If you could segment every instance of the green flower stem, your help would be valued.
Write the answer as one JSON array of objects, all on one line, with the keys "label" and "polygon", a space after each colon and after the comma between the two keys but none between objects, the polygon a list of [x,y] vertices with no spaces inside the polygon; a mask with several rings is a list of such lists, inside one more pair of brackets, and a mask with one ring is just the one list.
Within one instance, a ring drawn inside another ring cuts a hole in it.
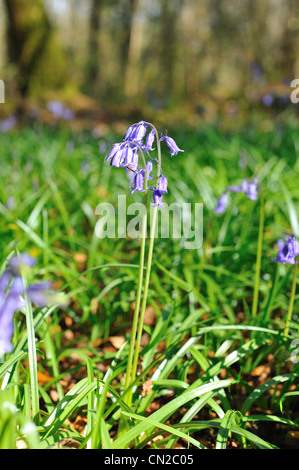
[{"label": "green flower stem", "polygon": [[264,199],[263,192],[261,189],[260,194],[260,216],[259,225],[258,244],[256,262],[256,270],[255,275],[254,288],[252,308],[252,318],[256,318],[258,303],[259,290],[260,278],[261,263],[262,253],[263,237],[264,227]]},{"label": "green flower stem", "polygon": [[290,300],[289,305],[286,321],[285,326],[283,333],[286,337],[288,335],[289,331],[289,325],[292,317],[294,301],[296,289],[297,273],[298,268],[298,264],[295,264],[293,274],[293,279],[292,283]]},{"label": "green flower stem", "polygon": [[[137,369],[144,319],[149,285],[153,251],[155,235],[157,215],[157,207],[154,208],[152,216],[150,237],[145,282],[141,310],[139,314],[142,290],[142,284],[144,264],[145,241],[147,230],[147,188],[147,171],[145,177],[146,190],[145,197],[145,206],[146,210],[142,222],[142,233],[140,259],[139,276],[138,288],[136,300],[136,305],[134,314],[131,339],[125,384],[125,390],[135,381]],[[156,135],[158,158],[157,183],[161,174],[161,148],[158,133],[156,130]],[[127,395],[125,401],[130,407],[132,398],[132,389]],[[129,377],[128,373],[131,369],[131,361],[133,357],[132,371]],[[146,165],[143,153],[141,151],[144,162],[144,166],[146,170]],[[135,341],[136,333],[137,333],[136,343]]]},{"label": "green flower stem", "polygon": [[[137,335],[135,348],[134,351],[133,366],[132,368],[131,383],[135,381],[136,377],[139,355],[140,351],[141,339],[143,330],[144,318],[147,302],[148,291],[151,271],[153,252],[155,238],[156,224],[157,218],[158,208],[159,207],[155,206],[152,213],[148,256],[147,263],[145,280],[143,296],[140,315],[139,318]],[[157,185],[162,171],[161,164],[161,148],[159,140],[158,132],[156,130],[156,135],[158,158],[157,183]],[[133,392],[132,389],[129,394],[128,403],[130,406]]]},{"label": "green flower stem", "polygon": [[[148,258],[147,262],[145,282],[141,310],[139,318],[137,336],[133,362],[132,373],[132,378],[131,382],[135,381],[137,369],[140,349],[141,340],[143,329],[145,311],[146,309],[148,292],[150,277],[152,263],[153,249],[154,245],[156,224],[157,216],[157,211],[158,209],[156,205],[153,210],[152,218],[151,223],[151,232],[150,237]],[[132,390],[129,395],[132,396]]]},{"label": "green flower stem", "polygon": [[[136,338],[138,323],[142,292],[143,278],[144,266],[145,252],[145,248],[147,229],[147,210],[145,210],[142,219],[142,231],[140,251],[140,258],[138,278],[137,292],[136,297],[136,301],[133,318],[131,337],[128,358],[126,373],[124,390],[126,390],[129,386],[132,380],[132,364],[135,346],[135,342]],[[130,399],[127,394],[124,400],[128,405]],[[147,207],[147,191],[145,194],[145,207]]]},{"label": "green flower stem", "polygon": [[[31,389],[32,415],[33,422],[37,425],[39,425],[39,414],[40,410],[39,403],[39,392],[38,388],[37,367],[37,360],[35,338],[35,331],[34,326],[32,306],[25,293],[25,296],[24,294],[26,306],[25,307],[26,322],[27,334],[28,350],[29,362],[30,384]],[[25,278],[23,276],[24,291],[26,292],[27,283]]]},{"label": "green flower stem", "polygon": [[272,304],[276,294],[277,293],[279,276],[279,263],[276,263],[276,266],[274,279],[271,292],[269,297],[265,311],[263,318],[263,323],[266,324],[268,323],[271,311]]}]

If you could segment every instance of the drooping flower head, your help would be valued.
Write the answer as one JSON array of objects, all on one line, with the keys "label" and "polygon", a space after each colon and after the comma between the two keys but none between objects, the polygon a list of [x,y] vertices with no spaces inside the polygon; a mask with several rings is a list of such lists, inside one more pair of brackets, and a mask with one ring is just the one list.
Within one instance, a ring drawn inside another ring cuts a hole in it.
[{"label": "drooping flower head", "polygon": [[[149,153],[154,151],[154,141],[157,140],[157,144],[160,148],[160,142],[165,141],[169,149],[169,153],[173,156],[178,154],[178,152],[184,152],[177,145],[173,138],[162,135],[159,139],[157,129],[151,124],[145,121],[141,121],[129,126],[122,142],[114,144],[111,149],[106,158],[106,162],[110,163],[111,166],[126,168],[126,172],[135,172],[133,184],[130,188],[132,193],[136,191],[144,192],[148,189],[153,191],[153,205],[157,205],[162,206],[162,195],[168,192],[167,185],[167,179],[163,174],[161,165],[156,156]],[[157,182],[154,186],[146,187],[147,182],[153,179],[155,176],[151,174],[154,168],[154,163],[157,163]]]},{"label": "drooping flower head", "polygon": [[150,204],[154,207],[157,206],[163,207],[162,198],[163,200],[163,195],[158,189],[154,189],[153,194],[153,198],[154,202]]},{"label": "drooping flower head", "polygon": [[299,250],[298,243],[296,237],[293,235],[290,237],[284,243],[280,239],[278,244],[279,250],[276,259],[273,259],[274,262],[276,262],[284,264],[299,264],[295,257],[299,254]]},{"label": "drooping flower head", "polygon": [[136,172],[134,179],[134,186],[130,188],[131,190],[131,194],[135,191],[145,192],[144,185],[144,176],[141,171],[137,173]]},{"label": "drooping flower head", "polygon": [[151,181],[154,177],[154,175],[151,175],[151,173],[153,169],[153,165],[152,161],[147,161],[146,164],[146,172],[143,168],[140,170],[143,176],[145,177],[145,172],[147,175],[147,181]]},{"label": "drooping flower head", "polygon": [[169,191],[167,189],[168,183],[168,182],[167,178],[162,175],[159,178],[158,185],[158,189],[161,194],[165,194]]},{"label": "drooping flower head", "polygon": [[165,140],[169,148],[169,153],[173,156],[178,154],[178,152],[184,152],[183,150],[179,149],[179,148],[173,138],[172,138],[168,136],[164,136],[160,138],[160,142],[161,141]]}]

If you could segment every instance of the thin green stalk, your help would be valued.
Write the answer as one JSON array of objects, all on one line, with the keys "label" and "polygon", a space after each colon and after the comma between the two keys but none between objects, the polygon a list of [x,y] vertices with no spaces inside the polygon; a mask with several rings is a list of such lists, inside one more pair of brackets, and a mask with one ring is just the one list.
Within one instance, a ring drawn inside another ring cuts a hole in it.
[{"label": "thin green stalk", "polygon": [[[32,416],[33,422],[37,425],[39,425],[39,414],[40,410],[39,403],[39,392],[38,388],[37,367],[37,360],[35,338],[35,331],[34,326],[32,306],[25,293],[25,296],[24,294],[26,306],[25,305],[26,324],[27,334],[28,350],[29,364],[30,382],[31,392],[32,412]],[[24,288],[24,292],[26,292],[27,283],[23,277]]]},{"label": "thin green stalk", "polygon": [[[134,353],[133,364],[132,370],[131,383],[136,379],[136,375],[138,363],[141,341],[142,334],[143,330],[144,319],[147,302],[148,291],[151,271],[153,251],[155,238],[156,226],[158,208],[156,205],[153,210],[151,221],[151,225],[149,247],[147,263],[145,280],[143,296],[140,315],[139,318],[138,328],[136,342]],[[157,184],[161,173],[161,148],[159,140],[158,132],[156,130],[156,136],[158,156]],[[129,401],[126,403],[131,404],[132,394],[132,390],[129,395]]]},{"label": "thin green stalk", "polygon": [[[136,298],[136,302],[133,319],[130,345],[126,373],[124,390],[127,390],[131,384],[135,382],[142,333],[147,299],[151,268],[157,215],[157,207],[154,208],[153,215],[151,222],[151,227],[149,247],[145,283],[143,294],[141,310],[140,310],[143,282],[143,277],[145,253],[145,245],[147,233],[147,216],[148,212],[147,207],[147,198],[148,194],[146,161],[142,149],[139,148],[144,163],[145,175],[144,179],[145,183],[145,200],[144,198],[145,209],[142,220],[142,227],[139,270],[138,282]],[[158,133],[156,130],[156,135],[158,154],[157,183],[161,173],[161,150]],[[132,388],[126,395],[124,400],[127,405],[131,407],[132,397]],[[118,435],[122,435],[126,430],[126,424],[120,420]]]},{"label": "thin green stalk", "polygon": [[[137,334],[138,320],[141,301],[143,281],[144,262],[145,256],[145,245],[147,234],[147,204],[148,196],[147,177],[146,160],[142,149],[138,145],[140,153],[142,157],[145,170],[145,182],[144,205],[145,209],[143,213],[142,220],[142,231],[141,238],[140,255],[139,268],[137,289],[136,298],[136,302],[134,311],[132,327],[128,358],[125,381],[125,390],[129,387],[131,380],[131,374],[133,357],[134,353],[136,334]],[[126,403],[128,399],[128,394],[125,399]]]},{"label": "thin green stalk", "polygon": [[265,307],[265,312],[263,316],[263,324],[267,324],[268,323],[272,305],[273,304],[273,300],[276,294],[278,286],[279,274],[279,263],[276,263],[276,267],[274,280],[273,283],[272,288],[267,304],[266,309]]},{"label": "thin green stalk", "polygon": [[[138,326],[135,350],[134,351],[134,355],[132,371],[132,381],[134,381],[136,377],[139,355],[139,351],[140,347],[144,321],[145,312],[147,304],[147,300],[149,284],[151,271],[153,250],[155,237],[155,232],[157,216],[157,205],[153,210],[153,214],[151,224],[151,233],[150,237],[148,258],[147,262],[146,273],[142,303]],[[132,396],[132,390],[129,395]]]},{"label": "thin green stalk", "polygon": [[260,278],[261,263],[262,253],[263,237],[264,227],[264,199],[263,192],[261,189],[260,194],[260,214],[259,227],[258,242],[256,262],[256,270],[255,275],[254,288],[252,308],[252,318],[256,318],[258,303],[259,290]]},{"label": "thin green stalk", "polygon": [[293,274],[293,279],[292,283],[290,300],[289,305],[286,321],[285,326],[283,333],[286,337],[288,335],[289,331],[289,325],[292,317],[294,301],[296,289],[297,273],[298,268],[298,264],[295,264]]},{"label": "thin green stalk", "polygon": [[[133,318],[131,336],[126,373],[124,390],[126,390],[129,386],[132,379],[132,364],[135,346],[135,342],[137,331],[138,325],[139,313],[141,301],[143,280],[144,263],[145,255],[145,246],[147,230],[147,212],[145,209],[142,219],[142,231],[140,251],[140,257],[138,279],[137,291],[136,296],[136,301]],[[145,207],[147,207],[147,191],[145,194]],[[129,399],[128,394],[124,400],[129,405]]]}]

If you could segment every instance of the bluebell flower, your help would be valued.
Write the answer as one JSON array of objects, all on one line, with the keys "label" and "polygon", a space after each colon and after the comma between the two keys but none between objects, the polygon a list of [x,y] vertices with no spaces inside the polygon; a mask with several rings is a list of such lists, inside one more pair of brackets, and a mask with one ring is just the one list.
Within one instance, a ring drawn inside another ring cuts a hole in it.
[{"label": "bluebell flower", "polygon": [[[151,181],[154,177],[151,173],[153,169],[153,165],[152,161],[148,161],[147,160],[146,165],[147,181]],[[145,177],[145,169],[141,169],[141,172],[144,177]]]},{"label": "bluebell flower", "polygon": [[124,159],[124,161],[121,166],[125,167],[129,166],[135,170],[136,170],[137,166],[138,166],[138,155],[137,148],[136,146],[126,145],[123,151]]},{"label": "bluebell flower", "polygon": [[110,165],[116,167],[121,167],[125,159],[126,154],[125,153],[125,148],[122,144],[116,151],[114,154],[112,159],[111,160]]},{"label": "bluebell flower", "polygon": [[148,134],[146,140],[144,151],[147,152],[155,150],[152,148],[153,143],[155,139],[156,133],[155,129],[152,129]]},{"label": "bluebell flower", "polygon": [[32,303],[41,307],[49,306],[55,304],[59,304],[63,307],[65,300],[61,294],[52,290],[52,283],[49,281],[45,281],[45,282],[29,285],[26,291],[26,293],[31,302]]},{"label": "bluebell flower", "polygon": [[143,172],[139,172],[135,174],[134,181],[134,186],[130,188],[131,190],[131,194],[135,191],[145,192],[143,191],[145,191],[143,185],[144,187],[144,175],[141,173]]},{"label": "bluebell flower", "polygon": [[131,136],[132,136],[135,130],[135,124],[132,125],[128,127],[130,128],[128,128],[124,137],[124,141],[131,140],[132,140]]},{"label": "bluebell flower", "polygon": [[168,192],[167,185],[168,187],[168,182],[167,178],[162,175],[159,177],[158,184],[158,190],[161,194],[165,194]]},{"label": "bluebell flower", "polygon": [[154,189],[153,192],[153,198],[154,202],[150,205],[154,207],[157,206],[163,207],[163,205],[162,201],[163,195],[158,189]]},{"label": "bluebell flower", "polygon": [[278,262],[284,264],[286,263],[291,264],[298,264],[298,261],[294,258],[299,254],[299,250],[298,243],[296,238],[294,235],[290,236],[282,246],[281,240],[279,244],[279,250],[276,259],[272,259],[273,261]]},{"label": "bluebell flower", "polygon": [[253,182],[251,183],[249,183],[247,189],[245,193],[248,198],[252,200],[257,200],[258,196],[257,188],[257,184]]},{"label": "bluebell flower", "polygon": [[26,253],[22,253],[11,258],[6,269],[0,278],[0,353],[4,354],[12,351],[11,338],[13,334],[13,318],[14,314],[25,306],[25,296],[27,296],[30,302],[42,307],[53,305],[59,305],[63,307],[67,305],[66,297],[62,294],[51,289],[51,284],[48,280],[42,283],[30,285],[25,289],[22,276],[27,274],[27,272],[35,266],[36,262],[33,257]]},{"label": "bluebell flower", "polygon": [[170,150],[169,153],[173,156],[178,154],[178,152],[184,152],[183,150],[179,149],[179,148],[173,138],[172,138],[168,136],[164,136],[160,138],[160,141],[164,141],[165,140]]},{"label": "bluebell flower", "polygon": [[110,162],[118,151],[122,148],[123,144],[124,143],[117,143],[113,145],[112,148],[108,154],[105,160],[106,162]]},{"label": "bluebell flower", "polygon": [[30,255],[26,253],[20,253],[19,255],[15,256],[9,260],[8,264],[8,268],[11,273],[15,276],[19,276],[22,275],[23,270],[25,270],[33,268],[36,264],[36,260]]},{"label": "bluebell flower", "polygon": [[[153,145],[156,137],[158,143],[165,140],[169,148],[171,155],[176,155],[180,152],[183,152],[172,138],[168,136],[157,137],[157,130],[153,125],[144,121],[140,121],[129,126],[121,143],[115,143],[104,161],[109,162],[111,166],[121,167],[126,168],[126,172],[135,172],[133,184],[132,183],[132,175],[129,174],[131,194],[135,191],[145,191],[144,186],[144,180],[147,176],[147,181],[151,181],[154,177],[152,174],[154,163],[160,163],[150,152],[154,151]],[[167,193],[167,178],[162,175],[162,168],[159,168],[157,187],[148,187],[146,188],[153,191],[154,205],[162,205],[162,195]],[[143,166],[140,166],[140,160],[138,163],[139,151],[142,155],[142,160]]]},{"label": "bluebell flower", "polygon": [[224,213],[226,209],[228,201],[228,196],[226,192],[225,193],[224,192],[220,198],[219,198],[217,202],[217,206],[214,211],[216,213]]},{"label": "bluebell flower", "polygon": [[25,302],[17,295],[11,294],[9,293],[6,297],[0,300],[0,354],[10,353],[13,349],[11,338],[13,334],[13,318],[15,313],[25,306]]},{"label": "bluebell flower", "polygon": [[138,143],[142,143],[142,140],[146,134],[147,130],[147,123],[143,122],[145,121],[140,121],[135,127],[135,129],[133,129],[128,139],[126,139],[134,142],[134,141]]},{"label": "bluebell flower", "polygon": [[138,168],[138,163],[139,159],[138,152],[136,151],[132,153],[134,154],[133,155],[131,163],[128,165],[127,166],[126,172],[131,172],[129,171],[137,172]]},{"label": "bluebell flower", "polygon": [[0,278],[0,294],[5,292],[8,286],[9,282],[11,278],[11,274],[6,270],[2,275]]},{"label": "bluebell flower", "polygon": [[218,204],[214,212],[221,213],[225,212],[228,201],[227,192],[236,193],[244,193],[249,199],[253,200],[257,200],[258,196],[258,190],[260,189],[259,185],[259,181],[255,178],[249,180],[247,179],[243,180],[240,186],[233,185],[226,187],[225,191],[221,197],[218,201]]}]

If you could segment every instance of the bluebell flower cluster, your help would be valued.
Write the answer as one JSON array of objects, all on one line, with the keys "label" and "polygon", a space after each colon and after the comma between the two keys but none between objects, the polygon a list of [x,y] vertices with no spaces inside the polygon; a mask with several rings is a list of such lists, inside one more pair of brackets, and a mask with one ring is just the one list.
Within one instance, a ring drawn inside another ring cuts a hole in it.
[{"label": "bluebell flower cluster", "polygon": [[13,318],[15,313],[22,309],[25,305],[25,301],[24,296],[26,295],[31,303],[35,304],[41,307],[57,304],[63,306],[67,304],[63,295],[51,290],[51,282],[46,281],[41,283],[28,285],[25,290],[23,280],[23,276],[31,270],[35,265],[36,261],[33,257],[26,253],[22,253],[11,258],[6,269],[0,278],[0,354],[10,353],[13,348],[11,341],[13,333]]},{"label": "bluebell flower cluster", "polygon": [[282,239],[278,240],[278,251],[276,259],[272,259],[273,261],[284,264],[298,264],[298,260],[296,260],[296,258],[299,253],[299,249],[298,242],[294,234],[286,239],[285,243]]},{"label": "bluebell flower cluster", "polygon": [[[161,135],[160,137],[155,127],[149,122],[141,121],[130,126],[126,131],[123,142],[114,144],[111,150],[106,158],[106,162],[110,162],[111,166],[126,168],[126,172],[134,172],[134,181],[130,188],[132,193],[136,191],[145,192],[147,188],[153,192],[153,206],[163,206],[162,199],[164,194],[168,193],[167,186],[167,178],[163,175],[162,168],[159,167],[157,182],[156,186],[147,186],[147,182],[152,180],[155,177],[151,174],[155,164],[160,165],[156,157],[149,153],[155,151],[154,145],[155,139],[159,139],[159,143],[165,141],[168,147],[171,156],[175,156],[180,152],[184,152],[177,145],[173,138]],[[143,157],[140,161],[140,153]]]},{"label": "bluebell flower cluster", "polygon": [[257,200],[258,196],[258,192],[260,189],[259,181],[255,178],[251,179],[245,179],[240,186],[228,186],[217,202],[217,206],[214,211],[216,213],[224,213],[227,207],[229,201],[228,196],[228,192],[235,193],[244,193],[249,199],[253,200]]}]

